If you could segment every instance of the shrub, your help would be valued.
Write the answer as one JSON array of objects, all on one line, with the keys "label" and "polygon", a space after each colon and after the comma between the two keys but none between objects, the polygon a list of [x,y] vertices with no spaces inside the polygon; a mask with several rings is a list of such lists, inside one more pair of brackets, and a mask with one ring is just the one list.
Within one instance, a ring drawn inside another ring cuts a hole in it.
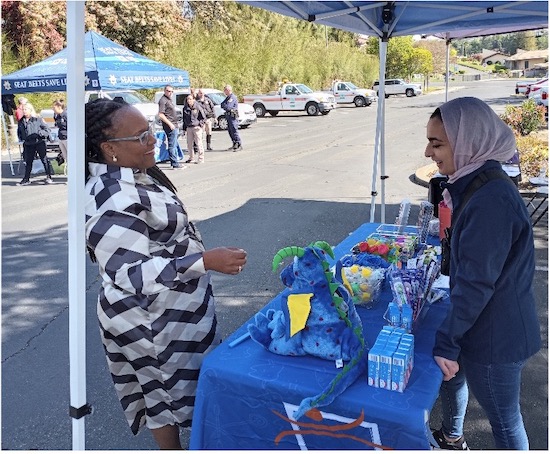
[{"label": "shrub", "polygon": [[544,134],[545,140],[544,140],[541,135],[534,133],[526,136],[522,135],[516,135],[516,141],[517,147],[520,157],[520,166],[523,181],[529,181],[529,178],[539,176],[543,170],[548,176],[548,142],[546,134]]},{"label": "shrub", "polygon": [[527,135],[533,131],[538,130],[545,122],[545,110],[543,106],[537,106],[533,99],[529,99],[524,101],[521,106],[514,106],[508,105],[505,109],[505,113],[501,115],[502,120],[511,127],[516,132],[521,135]]}]

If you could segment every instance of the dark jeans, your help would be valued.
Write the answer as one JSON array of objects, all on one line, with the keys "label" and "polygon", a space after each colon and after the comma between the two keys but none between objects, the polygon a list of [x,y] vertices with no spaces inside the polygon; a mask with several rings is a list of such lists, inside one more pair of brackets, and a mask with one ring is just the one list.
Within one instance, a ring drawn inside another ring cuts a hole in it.
[{"label": "dark jeans", "polygon": [[461,436],[463,432],[463,425],[468,399],[468,388],[470,389],[485,412],[491,425],[496,449],[529,450],[529,445],[520,410],[520,396],[521,374],[525,361],[505,364],[479,364],[459,358],[460,370],[453,379],[442,383],[440,394],[443,417],[442,429],[445,434],[453,438]]},{"label": "dark jeans", "polygon": [[46,143],[42,141],[35,144],[24,144],[23,156],[25,163],[25,173],[24,180],[29,180],[31,174],[33,162],[37,152],[45,170],[48,177],[51,177],[49,164],[46,157]]},{"label": "dark jeans", "polygon": [[177,141],[180,129],[176,128],[170,131],[166,128],[163,128],[165,133],[167,137],[168,145],[168,152],[170,160],[172,166],[177,166],[179,162],[177,152]]},{"label": "dark jeans", "polygon": [[228,122],[228,131],[231,138],[231,139],[235,145],[235,143],[241,144],[241,141],[238,130],[238,119],[236,119],[226,114],[226,118]]}]

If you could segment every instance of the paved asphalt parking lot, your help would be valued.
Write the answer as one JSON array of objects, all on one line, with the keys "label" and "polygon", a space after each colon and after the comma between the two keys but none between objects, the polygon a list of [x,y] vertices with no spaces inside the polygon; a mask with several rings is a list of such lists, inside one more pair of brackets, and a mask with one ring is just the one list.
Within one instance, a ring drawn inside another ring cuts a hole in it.
[{"label": "paved asphalt parking lot", "polygon": [[[238,277],[213,275],[221,333],[226,338],[283,289],[279,280],[269,269],[273,254],[282,247],[324,240],[336,245],[350,232],[369,219],[372,159],[376,105],[366,108],[339,108],[324,118],[282,113],[274,119],[268,116],[241,133],[245,149],[238,153],[224,152],[231,142],[226,131],[215,132],[213,138],[214,151],[206,153],[206,164],[177,171],[167,170],[209,248],[224,245],[244,247],[249,253],[248,265]],[[69,403],[68,361],[67,226],[67,177],[55,175],[53,185],[45,185],[43,176],[33,177],[34,184],[24,187],[14,186],[21,176],[13,176],[4,150],[2,160],[2,450],[66,450],[71,448],[71,421],[67,414]],[[422,155],[425,144],[425,124],[429,115],[443,100],[442,94],[429,94],[416,98],[394,97],[387,99],[386,145],[387,149],[386,222],[393,222],[402,199],[409,198],[414,207],[427,198],[426,183],[415,179],[415,170],[429,163]],[[95,306],[99,284],[96,266],[87,261],[85,294],[87,347],[87,400],[94,406],[94,413],[86,418],[86,448],[92,450],[153,450],[156,446],[147,430],[133,437],[125,422],[110,379],[98,334]],[[532,449],[547,451],[548,447],[548,245],[548,224],[546,218],[535,227],[536,267],[534,283],[543,336],[543,349],[528,362],[522,383],[522,409]],[[456,87],[451,96],[479,96],[501,112],[508,103],[520,103],[523,99],[513,96],[514,79]],[[491,449],[493,445],[490,429],[474,398],[470,400],[465,430],[467,440],[472,449]],[[437,428],[440,410],[437,403],[431,414],[431,424]],[[380,193],[376,200],[376,222],[380,222]],[[16,171],[18,153],[12,150]],[[182,431],[186,440],[189,432]]]}]

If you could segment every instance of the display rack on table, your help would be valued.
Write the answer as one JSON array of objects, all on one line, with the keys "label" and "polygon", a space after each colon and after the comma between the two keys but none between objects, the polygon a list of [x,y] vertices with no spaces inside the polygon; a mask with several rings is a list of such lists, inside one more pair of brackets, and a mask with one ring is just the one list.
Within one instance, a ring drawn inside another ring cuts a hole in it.
[{"label": "display rack on table", "polygon": [[529,179],[530,183],[535,187],[535,191],[527,203],[527,207],[532,209],[530,216],[532,220],[532,225],[534,226],[548,213],[548,177],[542,176],[537,177],[533,177]]},{"label": "display rack on table", "polygon": [[[293,414],[303,398],[318,393],[338,372],[333,362],[309,356],[295,357],[276,355],[249,339],[230,347],[231,343],[246,334],[249,321],[242,326],[210,354],[206,358],[201,369],[196,399],[190,445],[190,449],[364,449],[388,448],[399,449],[430,449],[428,424],[430,412],[437,398],[442,375],[432,356],[435,333],[448,311],[449,303],[446,297],[434,304],[426,305],[416,322],[414,366],[406,389],[401,393],[368,386],[366,374],[358,379],[329,405],[320,409],[315,420],[305,416],[298,421],[293,421]],[[385,285],[378,304],[371,309],[356,306],[363,324],[364,337],[368,346],[372,346],[385,322],[383,316],[392,295],[389,285]],[[366,239],[380,225],[368,223],[361,226],[334,248],[335,260],[351,251],[354,245]],[[282,292],[261,310],[279,308]],[[436,243],[439,239],[429,236],[429,242]]]}]

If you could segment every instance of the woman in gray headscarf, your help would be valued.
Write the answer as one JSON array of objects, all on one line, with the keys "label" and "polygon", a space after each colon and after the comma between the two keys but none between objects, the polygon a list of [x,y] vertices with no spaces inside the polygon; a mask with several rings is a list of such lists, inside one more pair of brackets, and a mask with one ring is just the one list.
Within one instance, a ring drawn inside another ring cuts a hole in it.
[{"label": "woman in gray headscarf", "polygon": [[[491,423],[496,449],[528,450],[529,446],[521,414],[519,401],[522,369],[527,359],[541,349],[540,326],[537,316],[532,285],[534,270],[534,244],[531,223],[526,207],[516,187],[504,178],[484,179],[488,175],[503,172],[500,163],[511,158],[517,146],[511,130],[486,103],[476,98],[466,97],[446,102],[432,114],[427,126],[428,145],[424,154],[436,163],[441,174],[450,176],[444,194],[446,202],[458,216],[453,219],[450,264],[450,311],[437,333],[433,352],[435,360],[443,372],[443,381],[440,393],[443,417],[441,428],[432,434],[441,449],[468,450],[463,433],[463,425],[468,399],[468,388],[472,391]],[[483,180],[487,181],[461,206],[470,183]]]}]

